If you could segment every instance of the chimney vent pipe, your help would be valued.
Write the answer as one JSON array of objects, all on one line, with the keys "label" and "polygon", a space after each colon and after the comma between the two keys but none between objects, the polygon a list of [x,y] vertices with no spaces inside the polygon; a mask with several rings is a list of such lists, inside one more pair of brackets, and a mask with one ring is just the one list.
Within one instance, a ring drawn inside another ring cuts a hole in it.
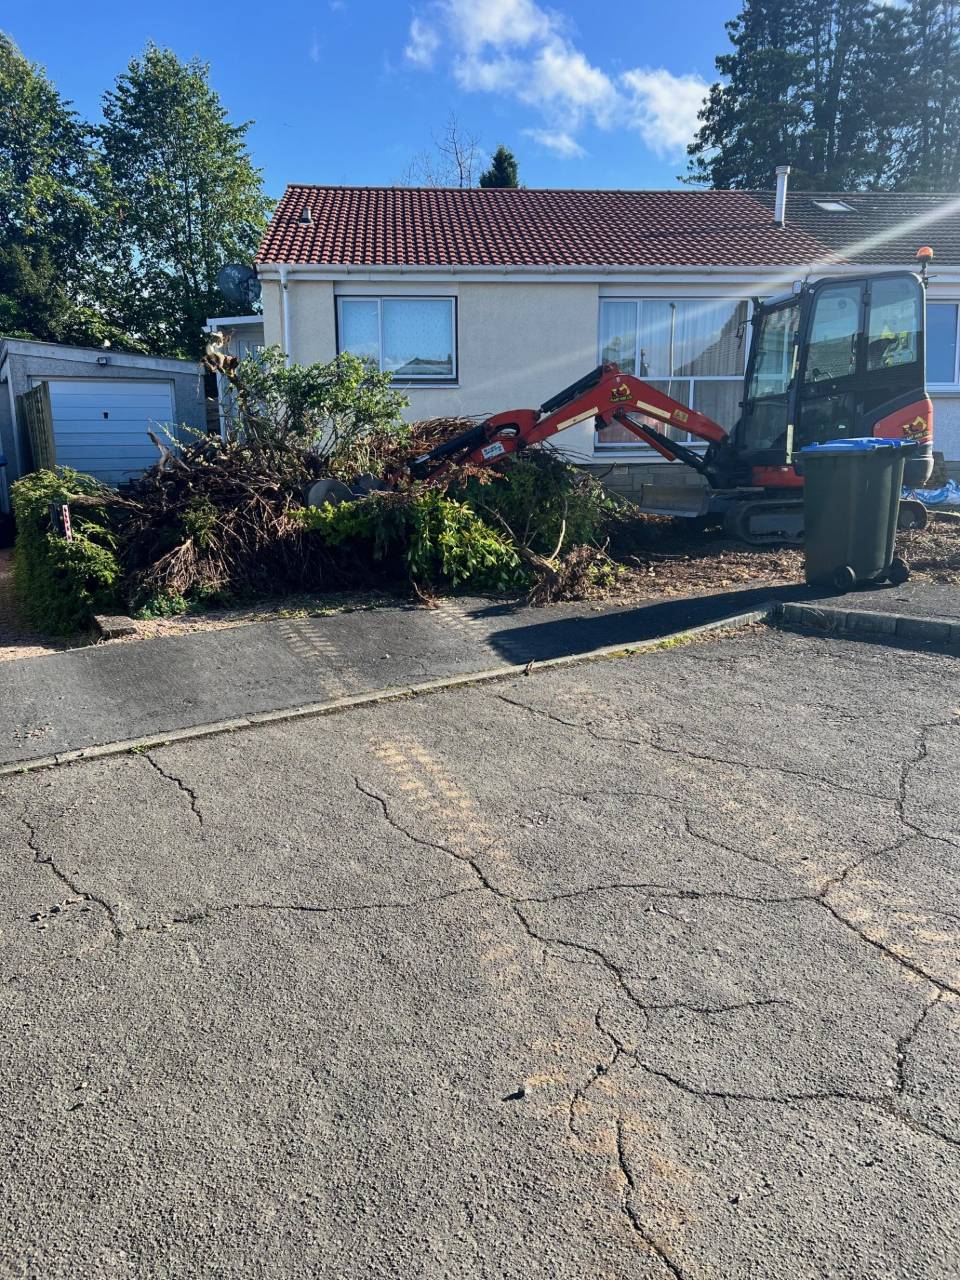
[{"label": "chimney vent pipe", "polygon": [[776,169],[775,222],[782,227],[785,223],[788,181],[791,170],[790,165],[780,165]]}]

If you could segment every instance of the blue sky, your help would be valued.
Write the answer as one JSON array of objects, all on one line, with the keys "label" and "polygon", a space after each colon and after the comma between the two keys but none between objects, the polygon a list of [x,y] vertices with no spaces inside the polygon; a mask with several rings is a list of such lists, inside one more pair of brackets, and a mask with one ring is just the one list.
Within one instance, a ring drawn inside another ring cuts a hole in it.
[{"label": "blue sky", "polygon": [[197,55],[211,63],[213,83],[234,119],[253,119],[249,145],[271,195],[279,195],[287,181],[388,184],[402,180],[416,154],[428,148],[451,111],[489,152],[502,140],[517,154],[525,186],[675,187],[701,96],[713,73],[713,57],[728,46],[722,24],[739,8],[738,0],[568,0],[553,6],[534,0],[315,0],[309,3],[236,0],[205,5],[177,0],[148,4],[49,0],[41,5],[9,7],[2,23],[28,57],[44,65],[61,91],[92,119],[98,114],[99,95],[147,40],[171,47],[183,58]]}]

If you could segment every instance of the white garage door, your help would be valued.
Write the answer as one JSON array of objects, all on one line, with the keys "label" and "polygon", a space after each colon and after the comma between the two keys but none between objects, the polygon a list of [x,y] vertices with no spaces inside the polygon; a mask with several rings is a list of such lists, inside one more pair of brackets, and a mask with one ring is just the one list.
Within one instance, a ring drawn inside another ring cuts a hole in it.
[{"label": "white garage door", "polygon": [[171,383],[159,381],[124,381],[113,379],[50,380],[49,387],[57,463],[92,475],[113,486],[131,478],[157,461],[160,455],[146,433],[150,428],[165,441],[161,427],[175,422]]}]

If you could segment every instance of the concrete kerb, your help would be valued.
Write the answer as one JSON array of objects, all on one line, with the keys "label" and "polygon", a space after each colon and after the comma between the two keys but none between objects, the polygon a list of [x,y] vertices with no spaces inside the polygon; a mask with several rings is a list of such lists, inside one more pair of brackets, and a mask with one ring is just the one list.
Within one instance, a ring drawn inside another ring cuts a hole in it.
[{"label": "concrete kerb", "polygon": [[752,624],[771,621],[777,609],[777,602],[769,601],[752,610],[630,645],[617,644],[525,664],[513,664],[447,677],[259,713],[228,720],[200,724],[135,738],[116,740],[26,760],[0,764],[0,778],[19,775],[83,761],[145,751],[176,743],[215,736],[264,725],[334,714],[358,707],[381,704],[452,689],[502,681],[526,674],[675,647],[712,633],[738,630]]},{"label": "concrete kerb", "polygon": [[884,642],[906,648],[936,648],[951,652],[960,651],[960,623],[896,613],[854,609],[849,610],[842,607],[785,602],[774,607],[772,620],[778,625],[842,637]]}]

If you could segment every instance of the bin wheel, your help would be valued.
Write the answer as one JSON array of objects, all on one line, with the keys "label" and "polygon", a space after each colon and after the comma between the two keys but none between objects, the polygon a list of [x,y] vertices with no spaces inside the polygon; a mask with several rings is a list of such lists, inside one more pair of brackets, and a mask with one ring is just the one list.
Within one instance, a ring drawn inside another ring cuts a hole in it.
[{"label": "bin wheel", "polygon": [[909,577],[909,568],[905,561],[899,557],[893,559],[886,575],[890,583],[896,586],[901,585],[907,581]]},{"label": "bin wheel", "polygon": [[856,585],[856,574],[850,566],[846,565],[835,570],[831,578],[831,584],[838,593],[844,593],[853,589]]},{"label": "bin wheel", "polygon": [[922,530],[927,526],[929,517],[928,510],[922,502],[910,499],[901,500],[898,515],[898,530]]}]

